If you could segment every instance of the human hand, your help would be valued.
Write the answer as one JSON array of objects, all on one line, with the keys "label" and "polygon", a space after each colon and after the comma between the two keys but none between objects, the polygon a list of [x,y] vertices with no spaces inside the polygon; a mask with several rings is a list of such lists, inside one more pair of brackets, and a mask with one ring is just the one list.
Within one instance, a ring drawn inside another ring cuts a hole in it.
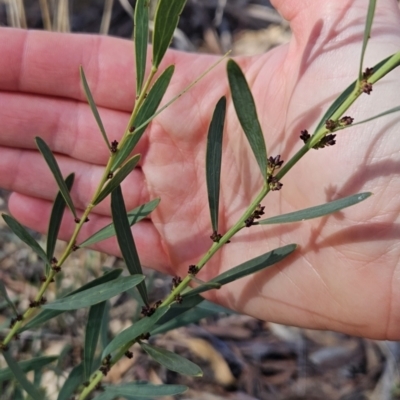
[{"label": "human hand", "polygon": [[[363,203],[332,216],[291,225],[254,227],[242,231],[207,264],[199,277],[208,279],[242,262],[280,246],[295,242],[301,247],[285,261],[263,272],[209,293],[211,299],[232,308],[266,320],[312,328],[329,329],[381,339],[399,339],[400,303],[399,189],[400,182],[398,154],[400,145],[395,134],[398,128],[398,117],[393,116],[339,133],[336,146],[308,153],[282,181],[283,190],[270,194],[263,203],[267,216],[290,212],[363,191],[372,191],[375,195]],[[78,67],[82,63],[110,139],[119,139],[126,126],[135,96],[131,42],[112,38],[0,29],[0,186],[16,192],[10,197],[9,210],[22,223],[41,232],[46,232],[52,201],[58,188],[34,144],[34,136],[41,136],[55,152],[64,175],[77,172],[72,196],[78,209],[86,208],[109,156],[81,89]],[[122,185],[128,210],[158,196],[162,201],[150,218],[135,225],[133,231],[139,254],[144,265],[175,275],[185,275],[189,264],[194,264],[209,247],[211,231],[204,172],[206,133],[213,109],[219,97],[229,93],[225,69],[221,65],[188,93],[159,116],[151,125],[137,149],[142,155],[141,164]],[[278,155],[286,161],[300,147],[299,130],[313,128],[334,98],[356,78],[367,4],[364,0],[322,0],[317,3],[294,0],[274,0],[274,5],[291,24],[294,35],[290,43],[257,57],[238,59],[252,88],[264,132],[269,155]],[[236,118],[232,103],[228,98],[222,173],[220,209],[220,228],[222,233],[235,223],[262,185],[259,170]],[[400,48],[398,5],[395,0],[380,0],[364,65],[369,67]],[[372,95],[363,97],[348,113],[358,121],[397,105],[396,101],[400,87],[399,72],[395,71],[375,86]],[[171,98],[215,61],[215,57],[170,51],[163,64],[176,64],[176,72],[165,99]],[[96,207],[89,223],[83,226],[82,239],[110,222],[110,204],[106,201]],[[96,245],[96,249],[119,255],[116,240],[109,240]],[[73,219],[66,216],[60,238],[68,240],[74,227]]]}]

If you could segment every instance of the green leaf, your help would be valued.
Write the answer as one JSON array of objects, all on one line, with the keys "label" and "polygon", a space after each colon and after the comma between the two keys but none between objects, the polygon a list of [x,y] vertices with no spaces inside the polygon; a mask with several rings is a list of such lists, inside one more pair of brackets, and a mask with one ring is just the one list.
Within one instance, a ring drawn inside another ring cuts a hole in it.
[{"label": "green leaf", "polygon": [[135,382],[132,383],[124,384],[117,386],[105,386],[105,394],[113,394],[116,396],[127,396],[131,398],[138,396],[146,397],[163,396],[171,396],[183,393],[187,390],[187,387],[182,385],[155,385],[147,383]]},{"label": "green leaf", "polygon": [[100,344],[102,351],[106,347],[109,342],[109,333],[110,315],[110,311],[111,307],[109,301],[107,301],[106,304],[103,317],[101,324],[99,328],[100,332]]},{"label": "green leaf", "polygon": [[109,141],[99,113],[95,103],[91,92],[82,66],[79,67],[81,81],[83,86],[86,97],[89,105],[94,116],[101,133],[104,140],[108,148],[111,149],[111,146]]},{"label": "green leaf", "polygon": [[[131,211],[127,213],[129,224],[131,226],[140,221],[146,217],[159,205],[160,199],[158,198],[147,203],[143,204]],[[87,239],[79,245],[80,248],[89,246],[100,241],[107,239],[115,235],[115,230],[114,225],[115,224],[111,223],[94,234]]]},{"label": "green leaf", "polygon": [[92,204],[97,205],[102,201],[120,185],[123,181],[133,170],[136,166],[140,159],[140,155],[138,154],[131,158],[116,172],[111,180],[109,180],[107,184],[102,190]]},{"label": "green leaf", "polygon": [[150,90],[143,104],[139,110],[134,123],[137,127],[141,126],[132,133],[124,144],[123,148],[119,149],[114,158],[111,170],[113,173],[122,164],[131,153],[143,134],[155,113],[168,87],[174,71],[174,66],[169,66],[160,76],[156,81]]},{"label": "green leaf", "polygon": [[157,6],[154,20],[153,41],[153,58],[152,62],[154,67],[158,68],[173,38],[174,32],[178,24],[180,15],[185,5],[186,0],[160,0]]},{"label": "green leaf", "polygon": [[[31,371],[35,371],[40,369],[58,359],[58,356],[45,356],[39,357],[23,361],[18,362],[18,365],[21,371],[24,373]],[[0,370],[0,383],[2,382],[11,380],[14,376],[10,369],[11,368],[5,368]]]},{"label": "green leaf", "polygon": [[2,353],[10,370],[15,378],[24,390],[35,400],[43,400],[43,394],[27,379],[24,373],[19,365],[10,354],[10,351],[3,351]]},{"label": "green leaf", "polygon": [[77,218],[76,211],[73,203],[67,186],[63,178],[60,170],[56,160],[51,150],[45,142],[40,137],[36,137],[35,139],[37,146],[39,150],[43,156],[51,171],[56,181],[60,191],[65,201],[72,213],[75,218]]},{"label": "green leaf", "polygon": [[353,124],[344,126],[342,129],[346,129],[359,125],[363,124],[382,117],[400,111],[400,106],[398,106],[393,108],[392,108],[381,113],[366,119]]},{"label": "green leaf", "polygon": [[[197,307],[194,307],[190,309],[182,310],[183,312],[175,317],[162,324],[158,325],[150,332],[152,336],[170,331],[178,328],[184,326],[197,322],[204,318],[215,314],[215,312]],[[200,302],[204,299],[198,295]],[[196,298],[194,296],[190,298]],[[165,315],[168,316],[168,314]]]},{"label": "green leaf", "polygon": [[218,217],[219,205],[220,183],[221,162],[222,154],[222,147],[224,124],[226,109],[226,97],[222,97],[218,102],[214,111],[208,133],[206,159],[206,176],[209,206],[213,232],[218,232]]},{"label": "green leaf", "polygon": [[[255,273],[273,265],[281,261],[293,252],[298,247],[294,244],[290,244],[285,246],[278,248],[245,262],[225,272],[210,280],[210,282],[218,283],[224,285],[251,274]],[[187,298],[209,290],[210,289],[208,285],[201,285],[183,295],[183,303]]]},{"label": "green leaf", "polygon": [[362,48],[360,60],[359,75],[359,79],[360,83],[363,77],[363,67],[365,51],[367,46],[368,41],[370,38],[371,30],[375,12],[376,4],[376,0],[369,0],[368,12],[367,15],[365,27],[364,32]]},{"label": "green leaf", "polygon": [[12,217],[5,214],[1,214],[4,220],[13,232],[37,254],[45,263],[48,263],[49,261],[45,252],[32,236],[28,232],[19,222]]},{"label": "green leaf", "polygon": [[7,291],[3,281],[1,279],[0,282],[0,296],[4,298],[9,306],[12,308],[16,316],[17,314],[18,316],[18,312],[14,304],[9,297],[7,293]]},{"label": "green leaf", "polygon": [[[53,310],[47,310],[43,310],[24,326],[18,330],[18,334],[26,330],[34,328],[38,326],[42,326],[46,322],[51,319],[56,317],[65,311]],[[63,297],[66,298],[73,295],[87,290],[88,289],[96,287],[107,282],[109,282],[117,278],[122,273],[122,269],[115,269],[92,281],[84,285],[80,288],[71,292],[67,296]]]},{"label": "green leaf", "polygon": [[[111,205],[112,217],[115,228],[117,240],[123,257],[129,271],[131,275],[143,273],[134,240],[126,213],[126,210],[121,188],[117,186],[117,189],[112,192],[111,201]],[[145,283],[143,282],[138,286],[138,290],[145,304],[148,304],[148,297]]]},{"label": "green leaf", "polygon": [[[46,253],[49,261],[51,260],[54,254],[55,247],[64,212],[66,204],[64,198],[59,191],[54,202],[50,218],[47,236],[47,242]],[[74,173],[68,175],[65,181],[68,190],[70,193],[74,180]]]},{"label": "green leaf", "polygon": [[370,192],[364,192],[320,205],[308,208],[302,210],[281,215],[258,221],[257,220],[257,224],[265,225],[270,224],[275,224],[297,222],[310,219],[316,218],[330,214],[363,201],[373,194]]},{"label": "green leaf", "polygon": [[146,64],[147,53],[147,49],[149,30],[148,26],[149,20],[149,0],[137,0],[135,7],[134,24],[134,38],[135,50],[136,72],[136,95],[139,96],[142,89],[144,79]]},{"label": "green leaf", "polygon": [[83,365],[84,364],[80,363],[73,368],[61,389],[57,398],[57,400],[69,400],[74,393],[80,384],[81,385],[84,381],[84,370]]},{"label": "green leaf", "polygon": [[102,359],[124,345],[132,341],[140,336],[145,333],[149,332],[156,322],[168,311],[169,307],[161,307],[156,310],[154,314],[149,317],[144,317],[135,323],[131,326],[119,333],[108,345],[104,350],[102,354]]},{"label": "green leaf", "polygon": [[90,308],[87,320],[85,336],[84,353],[83,361],[84,369],[84,379],[89,380],[92,370],[93,361],[97,345],[100,332],[100,328],[103,320],[106,303],[106,301],[102,302],[94,305]]},{"label": "green leaf", "polygon": [[203,299],[201,296],[197,295],[185,299],[185,303],[190,302],[195,298],[198,305],[191,307],[186,307],[186,309],[178,309],[183,313],[176,313],[177,309],[173,310],[173,305],[169,311],[175,311],[175,315],[167,313],[162,319],[161,318],[150,333],[152,337],[157,334],[163,333],[194,323],[196,323],[202,319],[219,313],[232,314],[236,314],[236,312]]},{"label": "green leaf", "polygon": [[44,309],[61,310],[65,311],[70,310],[74,310],[94,305],[109,299],[131,288],[136,286],[146,278],[142,275],[131,275],[124,277],[120,277],[110,282],[104,283],[95,287],[60,299],[42,306]]},{"label": "green leaf", "polygon": [[255,103],[251,92],[244,75],[237,63],[233,60],[229,60],[227,66],[228,78],[233,101],[237,116],[254,154],[265,181],[267,181],[267,152],[263,134],[260,123],[258,119]]},{"label": "green leaf", "polygon": [[161,318],[157,322],[154,327],[156,331],[160,325],[163,325],[173,320],[188,311],[192,310],[202,302],[205,300],[201,296],[197,295],[197,296],[186,297],[184,302],[180,303],[173,303],[170,307],[168,312]]},{"label": "green leaf", "polygon": [[168,350],[157,347],[144,343],[140,343],[140,345],[145,352],[152,358],[160,364],[168,369],[179,373],[185,375],[198,377],[203,375],[201,368],[192,362],[181,356]]}]

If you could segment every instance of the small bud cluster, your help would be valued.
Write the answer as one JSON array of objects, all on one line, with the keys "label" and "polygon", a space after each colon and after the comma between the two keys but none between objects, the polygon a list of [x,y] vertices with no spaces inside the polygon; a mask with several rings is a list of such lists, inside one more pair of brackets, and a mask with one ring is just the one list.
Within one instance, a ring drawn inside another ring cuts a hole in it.
[{"label": "small bud cluster", "polygon": [[320,149],[328,146],[332,146],[336,143],[335,136],[336,138],[336,134],[329,134],[325,136],[314,146],[312,147],[315,149]]},{"label": "small bud cluster", "polygon": [[195,276],[198,273],[199,269],[196,265],[189,265],[188,272],[188,274]]},{"label": "small bud cluster", "polygon": [[367,94],[369,95],[372,91],[372,83],[368,82],[368,79],[372,76],[373,72],[373,68],[366,68],[362,75],[361,88],[362,92]]},{"label": "small bud cluster", "polygon": [[181,304],[183,300],[183,297],[179,294],[177,294],[174,298],[175,301],[179,304]]},{"label": "small bud cluster", "polygon": [[106,377],[111,368],[111,355],[109,354],[102,360],[102,364],[99,369],[102,373]]},{"label": "small bud cluster", "polygon": [[354,120],[355,119],[349,116],[345,116],[343,117],[339,120],[339,124],[342,126],[348,126],[352,124]]},{"label": "small bud cluster", "polygon": [[133,352],[132,352],[128,350],[128,351],[125,352],[125,356],[129,359],[132,359],[133,357]]},{"label": "small bud cluster", "polygon": [[310,135],[307,130],[302,130],[300,135],[300,139],[305,143],[310,139]]},{"label": "small bud cluster", "polygon": [[248,227],[249,227],[256,224],[257,223],[253,221],[256,219],[260,219],[262,215],[266,214],[264,212],[265,207],[260,204],[259,204],[250,217],[245,220],[245,226]]},{"label": "small bud cluster", "polygon": [[55,272],[57,273],[61,271],[61,267],[57,265],[58,263],[58,261],[56,257],[53,257],[51,260],[51,269]]},{"label": "small bud cluster", "polygon": [[217,233],[217,231],[213,231],[212,236],[211,234],[210,239],[214,242],[218,243],[219,241],[222,237],[222,235]]},{"label": "small bud cluster", "polygon": [[331,120],[333,119],[329,119],[325,121],[325,126],[327,130],[331,132],[335,130],[336,129],[338,125],[337,121]]},{"label": "small bud cluster", "polygon": [[146,317],[148,317],[154,314],[154,313],[157,309],[162,303],[161,299],[152,306],[146,305],[142,307],[141,314]]},{"label": "small bud cluster", "polygon": [[116,153],[117,151],[118,141],[114,140],[115,141],[111,142],[111,146],[110,150],[112,153]]},{"label": "small bud cluster", "polygon": [[172,278],[172,289],[173,291],[176,287],[180,286],[179,285],[182,281],[181,277],[177,276],[176,276]]},{"label": "small bud cluster", "polygon": [[279,182],[277,178],[273,176],[273,174],[277,168],[278,170],[282,165],[284,161],[280,159],[280,155],[275,156],[277,157],[272,157],[272,156],[268,158],[267,171],[267,176],[268,174],[267,180],[270,190],[274,191],[279,190],[280,190],[283,185]]},{"label": "small bud cluster", "polygon": [[21,314],[17,314],[16,317],[11,318],[9,327],[11,330],[15,324],[15,323],[23,320],[23,316]]}]

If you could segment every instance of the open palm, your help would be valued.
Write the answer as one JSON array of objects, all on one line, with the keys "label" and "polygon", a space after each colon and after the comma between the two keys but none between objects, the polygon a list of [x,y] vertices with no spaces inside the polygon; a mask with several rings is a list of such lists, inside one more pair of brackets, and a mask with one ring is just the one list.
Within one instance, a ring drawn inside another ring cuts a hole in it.
[{"label": "open palm", "polygon": [[[387,118],[339,133],[336,146],[308,153],[282,181],[282,191],[270,193],[263,203],[267,217],[293,211],[363,191],[372,191],[374,195],[362,204],[329,217],[286,226],[254,227],[242,231],[205,266],[202,277],[209,278],[253,257],[288,243],[299,243],[299,249],[285,261],[266,271],[234,283],[210,294],[211,298],[227,306],[263,319],[300,326],[335,330],[377,338],[400,338],[400,256],[399,235],[400,143],[397,139],[398,117]],[[10,199],[9,209],[20,222],[41,232],[46,231],[53,198],[58,188],[34,144],[34,136],[41,136],[57,155],[63,174],[76,172],[76,181],[72,194],[77,208],[84,209],[93,193],[109,156],[84,97],[79,80],[78,66],[82,63],[110,139],[119,139],[124,131],[135,98],[132,51],[130,42],[112,38],[0,29],[0,186],[16,192]],[[211,229],[205,181],[205,151],[207,130],[215,104],[222,95],[228,96],[221,185],[220,228],[222,233],[232,226],[260,189],[262,182],[258,167],[236,117],[229,93],[225,67],[221,64],[188,93],[166,110],[152,123],[137,149],[142,155],[140,166],[124,181],[123,188],[128,210],[159,196],[162,201],[151,217],[132,227],[142,264],[176,275],[182,275],[209,249]],[[307,129],[312,132],[322,114],[339,93],[356,78],[367,3],[363,0],[327,0],[316,2],[293,0],[276,0],[274,5],[291,24],[294,35],[290,43],[261,56],[238,59],[253,91],[269,154],[288,160],[300,146],[300,130]],[[400,48],[400,19],[396,0],[380,0],[365,65],[370,67]],[[349,111],[349,115],[360,120],[395,106],[400,88],[399,72],[395,71]],[[164,101],[170,99],[214,62],[216,58],[170,51],[163,65],[176,64],[176,71]],[[81,234],[83,239],[110,221],[109,201],[99,205]],[[116,241],[112,239],[98,244],[97,249],[119,255]],[[63,224],[61,236],[67,241],[75,224],[68,215]]]}]

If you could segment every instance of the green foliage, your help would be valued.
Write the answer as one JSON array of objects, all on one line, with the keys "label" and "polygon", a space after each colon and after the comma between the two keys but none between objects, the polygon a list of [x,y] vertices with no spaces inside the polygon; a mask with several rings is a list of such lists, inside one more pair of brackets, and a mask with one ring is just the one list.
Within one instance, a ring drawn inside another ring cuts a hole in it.
[{"label": "green foliage", "polygon": [[3,351],[2,354],[8,366],[14,377],[25,391],[26,391],[33,400],[43,400],[43,395],[26,377],[23,371],[18,363],[14,359],[11,355],[9,351]]},{"label": "green foliage", "polygon": [[[168,369],[190,376],[202,376],[199,366],[177,354],[144,342],[147,337],[196,322],[205,317],[219,313],[231,313],[232,311],[203,299],[199,294],[220,287],[273,266],[295,252],[296,244],[290,244],[267,252],[226,271],[207,282],[201,282],[195,276],[207,263],[232,237],[246,226],[298,222],[327,215],[358,203],[369,197],[372,193],[361,193],[310,208],[259,220],[264,210],[260,203],[271,190],[278,190],[270,185],[282,178],[312,147],[317,148],[329,132],[348,128],[340,124],[330,131],[326,125],[329,119],[336,123],[361,94],[362,79],[372,85],[400,64],[400,52],[379,62],[367,77],[362,72],[364,56],[372,25],[376,4],[376,0],[370,0],[361,54],[358,78],[340,94],[324,114],[310,140],[274,175],[273,163],[279,163],[279,158],[267,157],[267,150],[253,95],[242,71],[236,61],[228,60],[227,72],[232,101],[237,117],[249,143],[264,180],[259,193],[243,212],[238,221],[223,234],[218,234],[223,135],[227,101],[224,96],[218,101],[209,126],[206,154],[206,181],[211,220],[213,244],[183,278],[177,278],[170,293],[162,301],[150,306],[144,277],[131,226],[147,217],[159,205],[160,199],[154,199],[127,213],[121,188],[121,184],[138,165],[141,155],[131,155],[151,121],[162,111],[194,85],[200,78],[191,83],[162,107],[160,105],[169,86],[174,72],[174,65],[167,66],[156,80],[155,76],[174,35],[185,0],[159,0],[156,8],[153,33],[153,57],[150,66],[147,60],[147,43],[149,35],[149,0],[136,0],[134,33],[136,72],[136,100],[127,128],[119,143],[115,141],[110,144],[82,67],[80,72],[83,89],[102,136],[111,152],[102,177],[83,214],[86,218],[101,201],[111,197],[112,223],[89,236],[79,247],[86,247],[115,236],[130,275],[121,277],[121,269],[112,270],[51,303],[45,304],[44,293],[73,250],[77,250],[78,237],[84,221],[79,220],[70,194],[74,178],[73,173],[64,180],[55,157],[47,144],[37,136],[36,143],[56,181],[59,191],[54,203],[49,223],[46,252],[18,221],[7,215],[2,215],[9,228],[46,263],[46,276],[33,305],[20,316],[9,298],[4,284],[0,280],[0,293],[16,314],[16,320],[4,340],[0,343],[8,368],[0,370],[0,382],[15,378],[32,399],[43,399],[43,393],[38,389],[42,368],[57,357],[39,357],[17,363],[6,349],[17,333],[39,327],[64,312],[90,306],[87,318],[82,362],[74,366],[59,393],[58,400],[67,400],[77,392],[80,400],[87,399],[101,382],[103,377],[129,350],[137,342],[149,356]],[[144,316],[110,340],[108,336],[110,298],[130,290],[136,286],[145,305],[141,312]],[[187,387],[179,385],[154,385],[143,382],[133,382],[120,385],[105,386],[105,391],[96,400],[112,400],[116,398],[137,399],[176,395],[184,392]],[[66,205],[70,209],[76,221],[75,229],[64,252],[59,260],[53,261],[55,246]],[[368,122],[373,119],[399,111],[399,106],[358,123]],[[27,371],[35,371],[35,379],[33,384],[24,376]],[[24,396],[19,388],[15,393],[16,399]],[[40,305],[42,309],[36,316],[32,314]],[[199,285],[193,289],[188,285],[196,281]],[[102,353],[99,361],[98,346]]]},{"label": "green foliage", "polygon": [[263,134],[260,123],[258,119],[255,103],[251,92],[244,75],[237,63],[233,60],[229,60],[227,66],[227,70],[230,88],[235,109],[237,116],[253,152],[265,181],[267,181],[267,152]]},{"label": "green foliage", "polygon": [[108,148],[111,149],[111,146],[109,141],[99,113],[95,103],[91,92],[82,66],[80,66],[80,74],[81,80],[86,97],[92,112],[94,116],[100,131],[105,142]]},{"label": "green foliage", "polygon": [[224,122],[226,110],[226,98],[222,97],[217,104],[212,118],[208,133],[206,160],[206,178],[210,213],[213,231],[218,233],[218,220],[219,202],[220,182],[220,178],[222,154],[222,143],[224,126]]},{"label": "green foliage", "polygon": [[[65,200],[61,192],[58,193],[54,202],[50,218],[47,237],[47,243],[46,252],[48,260],[51,260],[53,257],[56,243],[64,212],[66,205]],[[75,175],[70,173],[65,180],[66,187],[70,192],[74,181]]]},{"label": "green foliage", "polygon": [[156,11],[154,23],[153,44],[153,58],[152,62],[154,67],[158,68],[172,40],[174,32],[178,24],[179,17],[187,0],[159,0]]},{"label": "green foliage", "polygon": [[[122,194],[121,188],[117,186],[117,189],[112,193],[111,202],[112,217],[115,228],[117,240],[127,267],[131,275],[142,274],[142,270],[134,239],[130,227]],[[144,303],[148,305],[148,296],[146,287],[144,283],[138,285],[138,289]]]},{"label": "green foliage", "polygon": [[37,242],[21,224],[16,220],[12,217],[6,214],[1,214],[4,220],[17,237],[18,237],[32,249],[45,263],[49,262],[48,258],[45,252]]},{"label": "green foliage", "polygon": [[42,306],[45,309],[65,311],[78,309],[94,305],[109,299],[134,287],[141,283],[144,279],[144,275],[132,275],[130,276],[117,278],[109,282],[101,284],[86,290],[60,299]]},{"label": "green foliage", "polygon": [[136,94],[138,97],[141,93],[142,88],[145,74],[147,54],[148,35],[149,15],[149,0],[138,0],[135,7],[134,24],[134,46],[135,50],[136,72]]},{"label": "green foliage", "polygon": [[[128,221],[130,226],[131,226],[140,221],[146,217],[159,205],[160,199],[155,199],[151,201],[142,205],[127,213]],[[111,237],[115,236],[115,228],[113,222],[97,232],[81,243],[79,245],[80,248],[89,246],[100,241],[107,239]]]},{"label": "green foliage", "polygon": [[71,211],[74,217],[77,218],[76,211],[67,186],[62,176],[60,169],[56,160],[51,150],[47,144],[40,137],[36,137],[35,139],[37,147],[43,156],[56,181],[60,191],[67,205]]},{"label": "green foliage", "polygon": [[173,352],[144,343],[140,343],[142,349],[152,358],[160,364],[164,366],[168,369],[179,373],[184,375],[193,376],[202,376],[202,371],[197,365]]}]

